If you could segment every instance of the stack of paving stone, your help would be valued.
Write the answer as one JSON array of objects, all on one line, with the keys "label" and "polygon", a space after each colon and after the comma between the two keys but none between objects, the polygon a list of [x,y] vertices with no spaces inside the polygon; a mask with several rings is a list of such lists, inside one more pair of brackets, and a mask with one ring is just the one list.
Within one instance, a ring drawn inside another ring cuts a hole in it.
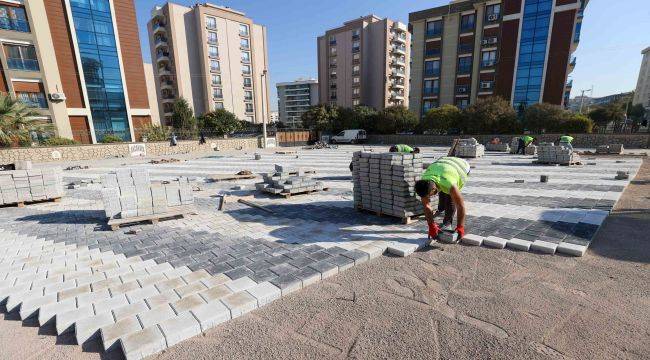
[{"label": "stack of paving stone", "polygon": [[[519,138],[517,137],[513,137],[511,141],[510,148],[509,152],[511,153],[509,154],[516,154],[518,149],[519,149]],[[525,155],[536,155],[537,151],[537,146],[533,145],[534,144],[529,144],[524,150]]]},{"label": "stack of paving stone", "polygon": [[530,144],[526,147],[525,148],[525,155],[536,155],[537,151],[537,146],[532,144]]},{"label": "stack of paving stone", "polygon": [[599,145],[596,149],[596,153],[599,154],[621,154],[623,151],[623,144],[612,144],[608,145]]},{"label": "stack of paving stone", "polygon": [[576,163],[580,161],[579,155],[574,153],[570,148],[561,145],[557,145],[557,146],[552,143],[541,143],[538,149],[537,157],[537,161],[541,163],[546,163],[555,164],[568,165]]},{"label": "stack of paving stone", "polygon": [[105,208],[106,217],[110,219],[118,218],[122,219],[156,214],[162,214],[181,206],[193,204],[194,200],[191,185],[188,178],[183,177],[165,184],[152,184],[147,169],[120,169],[113,173],[102,175],[102,197]]},{"label": "stack of paving stone", "polygon": [[456,148],[455,156],[463,158],[475,158],[483,156],[485,152],[485,148],[484,145],[478,143],[474,137],[469,139],[460,139]]},{"label": "stack of paving stone", "polygon": [[422,207],[415,195],[414,188],[415,183],[420,177],[422,173],[422,154],[381,153],[377,153],[355,152],[353,156],[354,205],[358,208],[389,215],[405,219],[422,213]]},{"label": "stack of paving stone", "polygon": [[320,191],[324,189],[323,183],[321,182],[315,181],[305,174],[304,169],[280,165],[275,164],[275,172],[262,174],[264,182],[256,184],[256,189],[273,194],[279,194],[286,195],[297,194],[315,191]]},{"label": "stack of paving stone", "polygon": [[510,146],[506,143],[499,143],[497,144],[489,143],[485,145],[485,150],[489,151],[500,152],[508,152],[511,150]]},{"label": "stack of paving stone", "polygon": [[18,204],[28,202],[58,199],[63,196],[62,173],[61,168],[51,168],[49,169],[16,170],[10,171],[4,171],[0,173],[0,205],[7,204]]}]

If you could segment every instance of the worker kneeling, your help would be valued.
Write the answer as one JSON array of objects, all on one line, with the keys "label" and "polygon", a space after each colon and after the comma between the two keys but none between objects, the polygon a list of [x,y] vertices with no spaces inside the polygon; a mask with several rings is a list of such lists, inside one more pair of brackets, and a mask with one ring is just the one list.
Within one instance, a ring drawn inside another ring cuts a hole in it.
[{"label": "worker kneeling", "polygon": [[409,153],[414,154],[420,153],[420,149],[417,147],[413,148],[408,145],[402,144],[396,144],[398,145],[394,145],[389,148],[389,152]]},{"label": "worker kneeling", "polygon": [[429,238],[436,238],[442,229],[435,222],[435,215],[432,210],[430,202],[430,197],[438,194],[439,198],[438,207],[436,214],[444,211],[443,228],[451,227],[453,220],[454,213],[458,210],[457,221],[455,231],[458,235],[458,240],[464,237],[465,233],[464,227],[466,211],[463,198],[460,192],[468,178],[470,170],[470,166],[465,160],[454,157],[442,157],[428,167],[426,171],[422,174],[422,179],[415,183],[415,192],[420,197],[424,207],[425,215],[428,225],[428,234]]}]

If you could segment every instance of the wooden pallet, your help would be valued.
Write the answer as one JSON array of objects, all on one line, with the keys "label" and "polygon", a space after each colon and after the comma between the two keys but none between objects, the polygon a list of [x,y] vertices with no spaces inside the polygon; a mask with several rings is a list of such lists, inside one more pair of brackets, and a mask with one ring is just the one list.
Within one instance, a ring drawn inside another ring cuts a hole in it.
[{"label": "wooden pallet", "polygon": [[384,216],[393,218],[400,219],[403,224],[408,225],[412,223],[417,218],[421,216],[423,216],[423,214],[414,215],[412,216],[402,217],[384,213],[380,211],[366,209],[360,206],[357,206],[356,209],[360,212],[367,212],[372,213],[380,217],[384,217]]},{"label": "wooden pallet", "polygon": [[533,164],[538,165],[548,165],[567,166],[578,165],[582,165],[582,163],[581,161],[571,162],[568,164],[563,164],[551,162],[543,162],[535,160],[534,162],[533,160]]},{"label": "wooden pallet", "polygon": [[127,225],[131,225],[136,223],[145,222],[149,222],[155,225],[161,220],[176,217],[183,217],[190,212],[194,211],[193,207],[189,206],[182,206],[178,208],[164,213],[139,216],[122,219],[121,218],[115,219],[110,219],[107,224],[110,226],[112,231],[116,231],[121,227]]},{"label": "wooden pallet", "polygon": [[330,189],[328,188],[324,188],[321,190],[311,190],[298,192],[290,193],[286,193],[282,192],[280,193],[276,193],[269,191],[263,190],[266,192],[273,195],[277,195],[286,199],[296,195],[304,195],[322,191],[327,191]]},{"label": "wooden pallet", "polygon": [[285,154],[283,155],[292,154],[297,154],[297,151],[293,150],[279,150],[274,152],[276,153],[274,154]]},{"label": "wooden pallet", "polygon": [[206,178],[209,182],[213,182],[230,181],[239,180],[254,179],[258,176],[254,174],[248,175],[224,174],[215,174],[217,175],[212,175]]},{"label": "wooden pallet", "polygon": [[25,207],[26,205],[43,203],[50,202],[56,202],[56,203],[60,202],[62,198],[58,196],[58,198],[45,199],[41,200],[27,201],[21,201],[13,203],[7,203],[0,205],[0,207],[6,207],[15,206],[21,208]]}]

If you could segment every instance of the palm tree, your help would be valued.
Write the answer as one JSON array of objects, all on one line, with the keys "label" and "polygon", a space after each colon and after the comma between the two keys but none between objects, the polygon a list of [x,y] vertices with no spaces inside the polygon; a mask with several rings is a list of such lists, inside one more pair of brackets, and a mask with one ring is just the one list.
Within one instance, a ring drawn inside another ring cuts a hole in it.
[{"label": "palm tree", "polygon": [[54,129],[52,125],[34,117],[41,115],[34,109],[7,94],[0,94],[0,146],[7,147],[18,144],[25,145],[31,143],[30,131],[42,132]]}]

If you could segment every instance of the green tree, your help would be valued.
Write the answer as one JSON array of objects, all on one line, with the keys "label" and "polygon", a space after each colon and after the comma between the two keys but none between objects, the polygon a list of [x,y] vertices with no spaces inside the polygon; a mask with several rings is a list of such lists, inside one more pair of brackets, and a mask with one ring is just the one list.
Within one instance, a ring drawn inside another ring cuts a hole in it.
[{"label": "green tree", "polygon": [[142,136],[147,138],[147,141],[153,141],[151,142],[160,141],[167,141],[170,136],[170,132],[169,128],[158,125],[151,125],[143,129]]},{"label": "green tree", "polygon": [[488,97],[490,98],[480,99],[475,103],[469,106],[464,112],[461,124],[461,130],[466,133],[471,134],[507,134],[518,133],[522,130],[518,121],[516,112],[512,107],[509,102],[499,97]]},{"label": "green tree", "polygon": [[208,133],[219,136],[226,135],[245,128],[245,123],[238,119],[235,114],[223,109],[218,109],[216,110],[205,114],[198,118],[198,122],[200,129]]},{"label": "green tree", "polygon": [[642,104],[632,105],[632,102],[628,102],[628,109],[627,114],[629,119],[633,120],[632,128],[632,132],[638,132],[639,128],[642,124],[645,118],[646,110]]},{"label": "green tree", "polygon": [[534,133],[553,132],[558,132],[562,128],[564,123],[570,118],[570,113],[559,106],[546,103],[538,103],[526,108],[524,115],[524,128]]},{"label": "green tree", "polygon": [[589,113],[589,118],[591,118],[598,127],[600,132],[604,132],[610,123],[614,123],[614,127],[615,131],[618,129],[625,118],[625,110],[620,102],[612,102],[605,105],[596,108]]},{"label": "green tree", "polygon": [[173,109],[171,119],[171,123],[174,130],[180,132],[182,136],[194,135],[196,131],[197,120],[194,116],[193,111],[190,107],[188,102],[183,98],[178,98],[173,104]]},{"label": "green tree", "polygon": [[382,134],[393,134],[400,132],[417,129],[418,121],[416,115],[411,112],[405,107],[401,105],[387,107],[377,114],[376,131]]},{"label": "green tree", "polygon": [[446,133],[449,129],[457,127],[460,125],[463,112],[454,105],[446,104],[439,107],[428,110],[421,124],[420,129],[423,131],[427,131],[440,134]]},{"label": "green tree", "polygon": [[36,116],[40,115],[36,110],[19,101],[6,94],[0,94],[0,146],[5,147],[20,145],[21,146],[27,146],[31,145],[32,140],[29,132],[35,132],[40,133],[54,131],[53,125],[34,118]]},{"label": "green tree", "polygon": [[315,131],[332,131],[332,124],[338,116],[338,109],[336,106],[322,105],[316,105],[310,107],[301,117],[304,128]]},{"label": "green tree", "polygon": [[376,119],[377,111],[370,107],[358,105],[351,108],[338,108],[337,116],[333,121],[333,132],[338,132],[347,129],[364,129],[371,133],[374,128],[374,123]]},{"label": "green tree", "polygon": [[560,129],[556,132],[567,133],[591,133],[594,126],[594,122],[586,116],[581,114],[570,114],[565,120],[562,124]]}]

